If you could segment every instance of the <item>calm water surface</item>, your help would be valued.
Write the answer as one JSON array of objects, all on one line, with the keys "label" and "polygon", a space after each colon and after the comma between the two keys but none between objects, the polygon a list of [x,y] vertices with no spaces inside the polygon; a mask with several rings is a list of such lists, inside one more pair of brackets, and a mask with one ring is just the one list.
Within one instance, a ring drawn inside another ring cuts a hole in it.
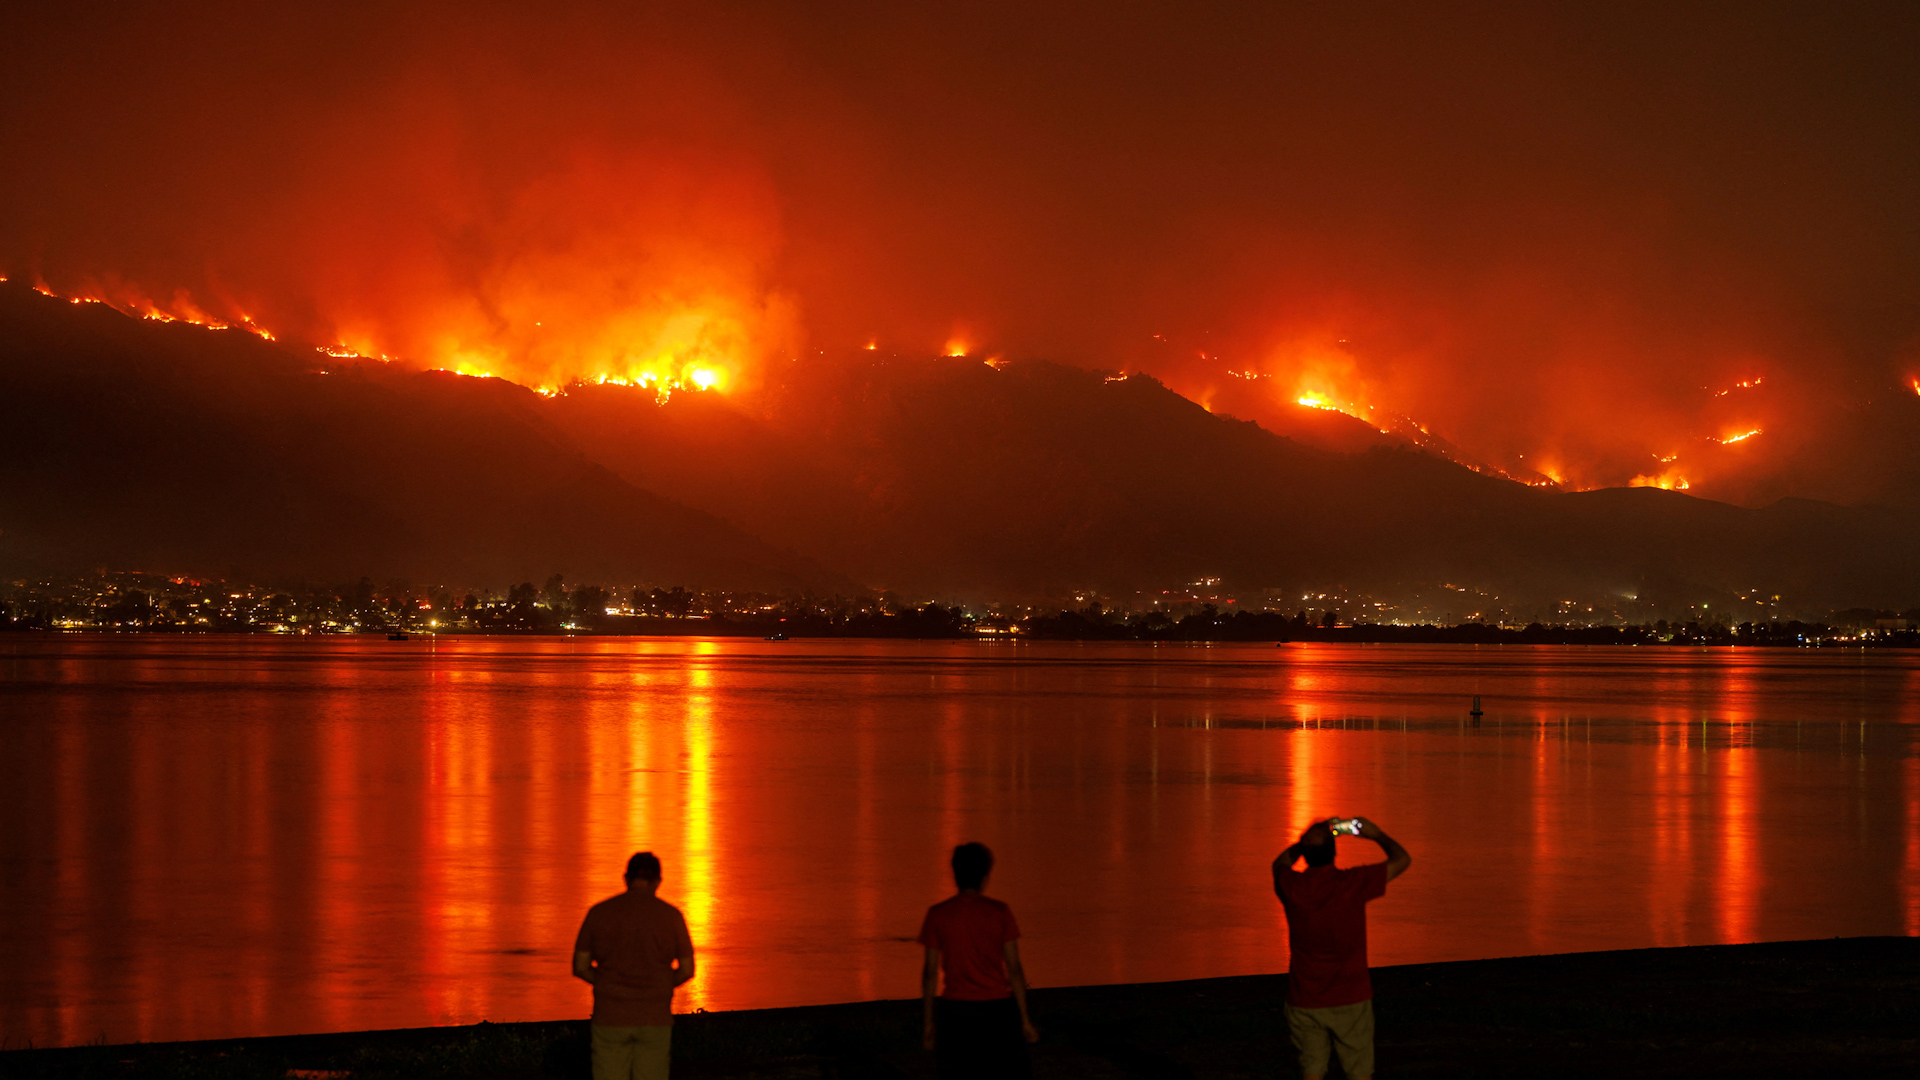
[{"label": "calm water surface", "polygon": [[[677,1007],[719,1009],[916,995],[918,919],[949,891],[943,857],[954,842],[978,838],[1000,855],[991,890],[1015,906],[1031,976],[1041,985],[1169,979],[1283,970],[1287,949],[1266,866],[1307,821],[1336,813],[1373,815],[1415,854],[1415,868],[1371,908],[1374,962],[1383,964],[1564,951],[1920,931],[1920,657],[1887,653],[1506,647],[1027,645],[582,639],[417,640],[22,636],[0,641],[0,1028],[7,1044],[175,1039],[585,1016],[590,994],[566,969],[583,909],[615,890],[630,852],[655,849],[702,952],[700,973]],[[1343,840],[1342,863],[1378,859],[1373,845]],[[1488,714],[1477,728],[1464,715],[1477,692]]]}]

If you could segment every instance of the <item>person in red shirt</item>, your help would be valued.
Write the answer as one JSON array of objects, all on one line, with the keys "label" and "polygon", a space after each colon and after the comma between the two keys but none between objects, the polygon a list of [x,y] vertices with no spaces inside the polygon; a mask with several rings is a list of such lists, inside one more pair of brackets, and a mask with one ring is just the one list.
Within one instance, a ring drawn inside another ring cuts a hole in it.
[{"label": "person in red shirt", "polygon": [[918,940],[926,948],[923,970],[923,1045],[935,1053],[941,1080],[975,1077],[1014,1080],[1031,1075],[1025,1045],[1039,1040],[1028,1011],[1026,982],[1018,951],[1019,930],[1008,905],[982,894],[993,864],[993,854],[982,844],[969,843],[955,847],[951,861],[957,895],[928,909]]},{"label": "person in red shirt", "polygon": [[[1349,1080],[1370,1080],[1374,1067],[1372,994],[1367,960],[1365,903],[1384,895],[1386,884],[1409,868],[1412,859],[1405,849],[1367,819],[1351,818],[1360,836],[1375,841],[1386,853],[1389,861],[1346,869],[1335,868],[1336,841],[1333,826],[1347,819],[1334,818],[1313,824],[1272,862],[1274,887],[1286,913],[1289,928],[1290,962],[1285,1015],[1305,1080],[1321,1080],[1328,1068],[1331,1048],[1336,1048]],[[1306,870],[1294,871],[1295,861],[1305,858]]]},{"label": "person in red shirt", "polygon": [[593,986],[594,1006],[591,1019],[592,1080],[668,1080],[673,1019],[671,1001],[674,990],[695,976],[694,952],[686,922],[679,910],[656,896],[663,872],[657,856],[641,851],[630,858],[625,874],[626,892],[598,903],[589,910],[576,938],[572,973]]}]

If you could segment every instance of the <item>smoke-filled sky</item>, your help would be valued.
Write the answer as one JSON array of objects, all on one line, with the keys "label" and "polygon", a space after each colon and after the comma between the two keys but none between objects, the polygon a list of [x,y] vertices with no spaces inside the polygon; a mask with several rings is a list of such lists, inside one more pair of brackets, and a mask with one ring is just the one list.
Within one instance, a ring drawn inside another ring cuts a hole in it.
[{"label": "smoke-filled sky", "polygon": [[[61,291],[257,323],[285,336],[548,385],[596,375],[708,382],[749,392],[762,365],[821,349],[1002,353],[1149,371],[1202,400],[1235,371],[1266,374],[1279,402],[1303,395],[1410,416],[1479,454],[1590,483],[1728,465],[1728,453],[1789,457],[1846,421],[1844,408],[1897,393],[1920,373],[1920,14],[1912,4],[1385,4],[1270,1],[1238,4],[310,4],[77,4],[9,7],[0,27],[0,269]],[[1737,450],[1709,443],[1758,428]],[[1759,377],[1766,390],[1715,394]]]}]

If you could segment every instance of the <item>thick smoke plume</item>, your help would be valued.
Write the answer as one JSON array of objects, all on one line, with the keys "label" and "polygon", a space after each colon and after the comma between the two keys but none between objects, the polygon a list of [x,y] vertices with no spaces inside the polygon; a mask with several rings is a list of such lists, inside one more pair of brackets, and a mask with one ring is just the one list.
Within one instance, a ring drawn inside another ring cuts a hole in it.
[{"label": "thick smoke plume", "polygon": [[9,12],[0,43],[0,273],[177,317],[253,322],[283,337],[553,387],[603,378],[751,392],[766,364],[852,346],[931,355],[961,337],[969,350],[1154,372],[1190,396],[1253,411],[1312,401],[1427,428],[1495,467],[1578,486],[1648,482],[1752,502],[1793,494],[1866,499],[1881,489],[1834,440],[1920,378],[1920,128],[1920,19],[1909,4],[1815,12],[1748,4],[1688,8],[1271,4],[1135,6],[663,5],[346,5],[292,12],[249,5],[70,5]]}]

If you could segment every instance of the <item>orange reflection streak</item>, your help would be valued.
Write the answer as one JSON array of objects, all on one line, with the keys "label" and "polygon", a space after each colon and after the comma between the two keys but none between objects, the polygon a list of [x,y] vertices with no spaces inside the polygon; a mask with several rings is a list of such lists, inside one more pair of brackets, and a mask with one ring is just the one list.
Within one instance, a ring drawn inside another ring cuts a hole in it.
[{"label": "orange reflection streak", "polygon": [[1724,659],[1718,702],[1727,715],[1726,747],[1722,754],[1722,788],[1716,832],[1720,842],[1721,865],[1715,879],[1719,940],[1729,944],[1756,940],[1761,886],[1755,834],[1760,807],[1756,771],[1760,765],[1754,755],[1750,707],[1755,695],[1751,663],[1736,653]]},{"label": "orange reflection streak", "polygon": [[1755,865],[1753,821],[1757,808],[1755,765],[1751,746],[1736,746],[1724,750],[1722,795],[1719,809],[1720,867],[1716,880],[1719,941],[1726,943],[1738,943],[1756,940],[1759,876]]},{"label": "orange reflection streak", "polygon": [[973,839],[968,836],[963,785],[967,750],[965,737],[966,715],[959,702],[951,702],[942,711],[939,730],[942,794],[938,819],[939,833],[935,840],[937,851]]},{"label": "orange reflection streak", "polygon": [[1903,879],[1905,931],[1908,936],[1920,936],[1920,757],[1910,749],[1904,764],[1904,813],[1905,835]]},{"label": "orange reflection streak", "polygon": [[1292,843],[1314,821],[1330,816],[1333,812],[1324,805],[1326,797],[1320,789],[1320,774],[1326,764],[1323,760],[1322,732],[1301,725],[1288,733],[1289,755],[1287,766],[1288,843]]},{"label": "orange reflection streak", "polygon": [[[713,701],[709,691],[713,685],[713,671],[697,659],[686,675],[690,690],[683,728],[685,762],[682,782],[681,861],[686,868],[682,871],[680,901],[699,954],[725,953],[727,939],[717,906],[716,818],[713,795],[715,736]],[[676,995],[680,1011],[708,1008],[713,1000],[714,974],[698,976]],[[711,643],[700,643],[699,652],[710,655],[714,650]]]},{"label": "orange reflection streak", "polygon": [[[444,743],[445,781],[439,814],[442,823],[433,861],[447,888],[435,912],[442,950],[453,956],[467,955],[488,938],[490,883],[475,872],[488,865],[488,850],[501,840],[496,834],[495,802],[487,788],[494,769],[493,726],[476,717],[456,717],[446,726]],[[435,1003],[444,1018],[477,1018],[481,1006],[471,980],[457,979],[455,985],[439,988]]]},{"label": "orange reflection streak", "polygon": [[[1334,813],[1372,814],[1413,849],[1417,868],[1369,913],[1378,964],[1746,939],[1920,932],[1920,658],[1904,653],[1660,651],[1215,646],[1203,649],[1031,643],[987,654],[977,643],[756,643],[586,639],[437,642],[438,660],[408,642],[319,640],[151,640],[65,636],[4,644],[32,656],[115,654],[111,659],[0,662],[0,786],[22,824],[9,838],[30,869],[1,892],[0,968],[0,1029],[43,1042],[227,1036],[584,1016],[589,992],[566,974],[566,953],[586,906],[616,891],[626,855],[650,847],[668,860],[668,898],[688,912],[704,963],[679,1008],[742,1008],[911,995],[916,971],[911,935],[926,904],[946,893],[946,847],[979,837],[1003,856],[995,889],[1019,911],[1036,980],[1050,986],[1270,971],[1285,963],[1284,923],[1266,882],[1266,862],[1310,821]],[[1487,695],[1483,727],[1462,719],[1472,692]],[[1358,842],[1342,845],[1343,866],[1380,857]]]},{"label": "orange reflection streak", "polygon": [[[83,771],[92,758],[85,736],[88,730],[79,716],[63,715],[56,731],[55,791],[54,850],[61,853],[82,850],[89,814],[88,787]],[[92,965],[84,954],[82,940],[72,935],[54,935],[51,940],[51,964],[56,990],[55,1004],[41,1030],[51,1030],[59,1045],[67,1045],[91,1036],[79,1031],[80,1011],[87,971]],[[94,860],[68,857],[58,862],[52,890],[59,910],[80,911],[91,888],[88,872]]]},{"label": "orange reflection streak", "polygon": [[[315,932],[328,949],[350,955],[357,951],[353,937],[363,924],[355,901],[362,884],[359,873],[363,840],[358,833],[357,811],[362,808],[355,789],[359,726],[351,716],[335,715],[316,733],[320,774],[314,820],[317,878],[313,899]],[[321,1030],[344,1030],[352,1026],[344,1011],[356,995],[352,972],[336,966],[318,973]]]},{"label": "orange reflection streak", "polygon": [[[241,805],[235,810],[245,831],[240,857],[266,865],[271,860],[275,841],[270,811],[274,795],[270,766],[273,756],[271,734],[266,724],[251,724],[245,729],[242,758],[244,784]],[[264,878],[248,881],[240,894],[236,923],[243,934],[254,940],[265,940],[271,931],[273,882]],[[250,1008],[245,1022],[249,1030],[266,1030],[270,1024],[269,1003],[275,990],[265,964],[246,963],[239,981],[245,988],[244,999]]]},{"label": "orange reflection streak", "polygon": [[[870,716],[862,712],[854,721],[854,798],[853,859],[859,884],[854,893],[853,914],[860,940],[872,941],[882,937],[879,879],[881,875],[877,857],[880,840],[879,818],[876,809],[879,799],[876,780],[877,750]],[[862,956],[856,972],[861,1000],[867,1000],[880,996],[873,956]]]},{"label": "orange reflection streak", "polygon": [[[1901,895],[1905,933],[1909,936],[1920,936],[1920,670],[1910,670],[1903,681],[1902,706],[1891,719],[1900,725],[1903,736],[1902,789],[1901,793],[1904,835]],[[1915,381],[1916,392],[1920,392],[1920,380]]]},{"label": "orange reflection streak", "polygon": [[447,920],[453,886],[443,852],[452,841],[448,809],[457,804],[452,777],[453,722],[447,704],[451,695],[436,694],[423,726],[423,759],[424,804],[421,822],[424,856],[421,867],[422,931],[418,945],[417,960],[433,987],[428,1007],[438,1016],[451,1016],[455,1011],[452,996],[458,992],[452,961]]},{"label": "orange reflection streak", "polygon": [[1535,951],[1548,951],[1551,947],[1550,931],[1552,926],[1551,893],[1559,870],[1555,840],[1563,823],[1561,809],[1564,804],[1565,792],[1551,767],[1549,739],[1544,718],[1535,718],[1532,735],[1531,801],[1529,816],[1532,835],[1532,856],[1526,867],[1530,947]]},{"label": "orange reflection streak", "polygon": [[1653,944],[1665,947],[1688,943],[1687,916],[1692,875],[1692,765],[1685,714],[1656,715],[1652,844],[1650,854],[1649,923]]}]

